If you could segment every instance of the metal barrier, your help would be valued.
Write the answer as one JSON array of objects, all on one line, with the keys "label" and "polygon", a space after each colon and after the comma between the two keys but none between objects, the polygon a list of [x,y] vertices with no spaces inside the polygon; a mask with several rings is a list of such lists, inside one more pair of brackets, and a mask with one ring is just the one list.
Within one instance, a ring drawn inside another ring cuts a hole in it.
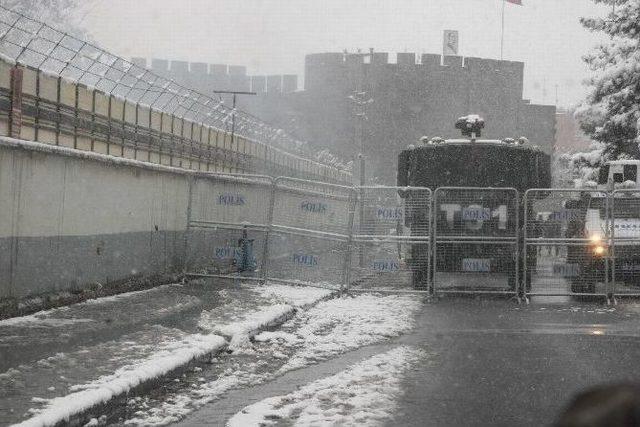
[{"label": "metal barrier", "polygon": [[189,275],[279,282],[326,287],[357,292],[409,292],[441,294],[498,294],[519,296],[640,296],[640,190],[617,190],[611,193],[570,189],[529,189],[521,202],[517,190],[512,188],[442,187],[432,193],[429,188],[406,187],[349,187],[294,178],[194,173],[190,185],[187,231],[185,241]]},{"label": "metal barrier", "polygon": [[610,196],[610,243],[611,252],[610,256],[612,269],[611,287],[613,297],[632,296],[636,297],[640,296],[640,190],[614,190]]},{"label": "metal barrier", "polygon": [[434,244],[433,257],[434,293],[439,294],[453,293],[518,295],[519,269],[519,198],[517,190],[512,188],[491,188],[441,187],[434,192]]},{"label": "metal barrier", "polygon": [[431,213],[432,193],[429,188],[411,187],[413,188],[375,186],[357,188],[358,196],[358,206],[353,234],[353,255],[351,259],[351,291],[407,292],[429,292],[429,278],[431,247]]},{"label": "metal barrier", "polygon": [[608,249],[609,243],[608,228],[608,194],[601,193],[603,197],[593,197],[594,192],[572,189],[530,189],[525,194],[524,203],[525,221],[523,245],[524,257],[525,295],[530,296],[543,296],[596,295],[606,297],[610,294]]},{"label": "metal barrier", "polygon": [[247,280],[264,280],[267,235],[271,221],[270,214],[270,207],[273,203],[274,180],[268,176],[196,174],[190,184],[190,194],[187,218],[186,247],[187,270],[191,276],[203,275],[209,277],[231,278],[242,277]]},{"label": "metal barrier", "polygon": [[344,286],[349,282],[348,273],[349,258],[351,254],[351,235],[355,197],[354,188],[293,178],[280,177],[275,180],[271,227],[268,237],[267,273],[269,280],[313,285],[322,283],[325,287],[329,284]]}]

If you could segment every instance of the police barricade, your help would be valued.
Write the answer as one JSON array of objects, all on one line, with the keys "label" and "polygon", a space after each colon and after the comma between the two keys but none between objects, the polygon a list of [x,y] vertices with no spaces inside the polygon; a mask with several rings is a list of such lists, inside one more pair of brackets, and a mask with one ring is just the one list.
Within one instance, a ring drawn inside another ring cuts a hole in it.
[{"label": "police barricade", "polygon": [[573,189],[531,189],[526,191],[524,199],[525,224],[523,238],[525,294],[531,296],[597,295],[606,297],[609,293],[608,231],[608,198],[606,193]]},{"label": "police barricade", "polygon": [[435,190],[433,219],[434,225],[434,290],[435,294],[456,293],[517,294],[519,277],[518,253],[519,219],[519,196],[517,190],[512,188],[490,188],[442,187]]},{"label": "police barricade", "polygon": [[612,292],[614,297],[629,296],[640,296],[640,190],[627,190],[622,189],[611,192],[610,200],[611,252],[612,276]]},{"label": "police barricade", "polygon": [[267,276],[269,280],[313,286],[319,286],[337,289],[342,288],[347,281],[347,268],[351,252],[349,247],[355,197],[353,188],[337,185],[286,177],[280,177],[275,180],[275,191],[272,206],[272,221],[268,239]]},{"label": "police barricade", "polygon": [[198,173],[193,176],[190,186],[190,194],[186,238],[187,275],[228,278],[242,277],[248,280],[263,280],[266,238],[270,222],[269,211],[272,201],[274,184],[272,178],[265,176]]},{"label": "police barricade", "polygon": [[431,254],[431,213],[432,193],[429,188],[409,187],[375,187],[357,187],[358,205],[356,210],[353,239],[353,255],[351,259],[350,291],[359,291],[401,292],[406,291],[429,292],[429,274]]}]

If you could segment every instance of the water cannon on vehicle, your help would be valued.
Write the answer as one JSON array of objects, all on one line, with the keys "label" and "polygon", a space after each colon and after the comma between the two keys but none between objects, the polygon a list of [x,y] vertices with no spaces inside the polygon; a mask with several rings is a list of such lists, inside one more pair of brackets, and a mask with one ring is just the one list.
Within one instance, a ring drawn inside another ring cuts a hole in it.
[{"label": "water cannon on vehicle", "polygon": [[471,140],[471,142],[475,142],[477,138],[481,136],[481,130],[484,128],[485,122],[479,115],[475,114],[472,114],[458,118],[455,124],[455,128],[461,130],[463,136],[469,137]]}]

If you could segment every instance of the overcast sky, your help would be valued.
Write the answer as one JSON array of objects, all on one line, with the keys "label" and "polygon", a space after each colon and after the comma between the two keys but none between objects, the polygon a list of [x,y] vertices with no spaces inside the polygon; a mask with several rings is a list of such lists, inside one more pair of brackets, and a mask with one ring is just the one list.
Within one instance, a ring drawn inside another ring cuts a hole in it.
[{"label": "overcast sky", "polygon": [[[441,53],[443,29],[460,30],[460,54],[465,55],[500,59],[501,0],[178,0],[94,0],[84,19],[93,38],[103,46],[125,57],[138,56],[216,63],[246,65],[250,74],[302,74],[304,70],[304,55],[309,53],[373,48],[378,51],[429,53]],[[591,0],[523,0],[524,6],[506,4],[504,59],[525,61],[525,97],[537,103],[554,104],[556,84],[560,106],[578,102],[585,92],[581,82],[588,74],[581,57],[603,37],[588,33],[579,23],[579,17],[602,15],[606,9],[594,5]]]}]

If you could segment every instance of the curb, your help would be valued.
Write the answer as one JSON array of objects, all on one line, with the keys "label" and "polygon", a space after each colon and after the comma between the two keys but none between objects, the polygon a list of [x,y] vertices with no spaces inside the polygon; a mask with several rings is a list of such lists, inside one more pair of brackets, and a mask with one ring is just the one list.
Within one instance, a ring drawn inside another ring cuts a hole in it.
[{"label": "curb", "polygon": [[[143,395],[182,374],[197,367],[204,367],[211,363],[211,359],[215,356],[224,353],[230,353],[229,345],[233,337],[218,334],[226,340],[225,344],[214,351],[203,356],[198,357],[160,376],[144,381],[127,391],[114,396],[107,401],[95,405],[73,415],[69,419],[58,422],[54,426],[83,426],[93,419],[97,419],[100,425],[107,425],[119,422],[119,418],[125,415],[126,404],[131,398]],[[340,290],[334,290],[328,295],[312,303],[297,307],[293,307],[288,311],[277,318],[248,332],[250,339],[261,332],[276,329],[292,318],[300,311],[307,310],[320,303],[340,296]]]},{"label": "curb", "polygon": [[168,273],[146,276],[140,276],[111,281],[103,285],[96,282],[80,289],[46,293],[22,298],[0,298],[0,320],[33,314],[46,310],[77,304],[89,300],[149,289],[168,284],[180,282],[181,275],[177,273]]}]

